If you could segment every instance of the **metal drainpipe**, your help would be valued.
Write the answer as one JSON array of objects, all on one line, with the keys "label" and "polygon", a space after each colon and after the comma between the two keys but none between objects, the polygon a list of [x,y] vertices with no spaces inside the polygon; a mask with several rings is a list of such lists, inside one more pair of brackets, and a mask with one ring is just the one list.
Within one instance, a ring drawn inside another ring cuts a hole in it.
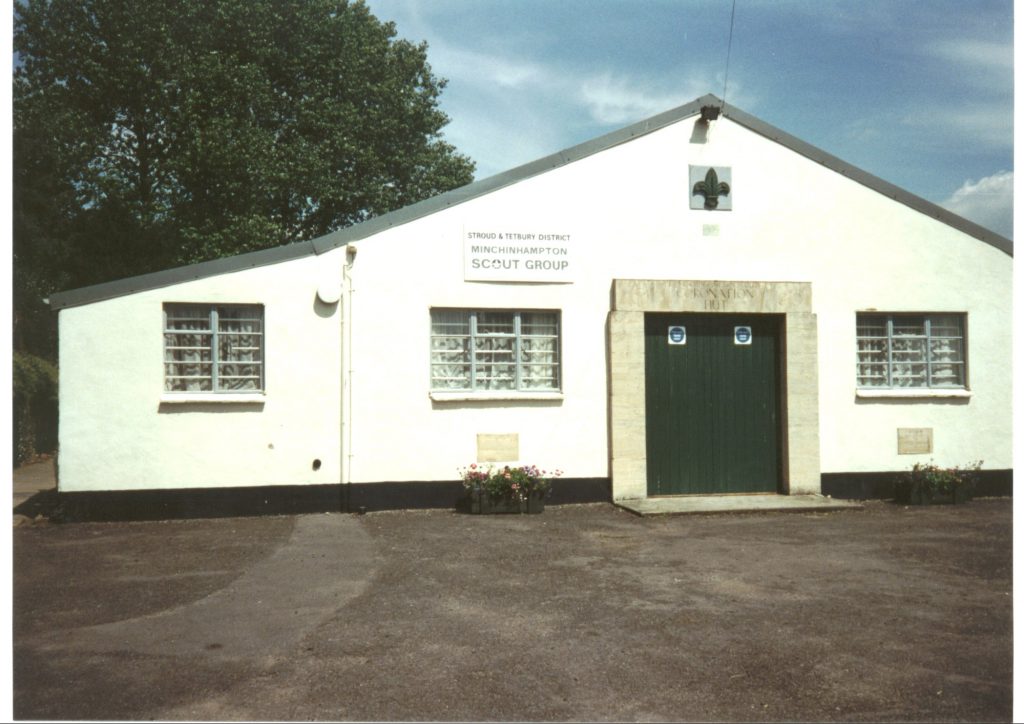
[{"label": "metal drainpipe", "polygon": [[351,269],[355,258],[356,250],[354,246],[347,246],[345,252],[345,262],[342,269],[343,277],[342,338],[342,366],[344,370],[344,377],[342,381],[342,441],[342,456],[341,465],[343,492],[345,504],[345,512],[350,512],[350,487],[352,476],[352,378],[353,374],[352,361],[352,300],[353,284],[351,274]]}]

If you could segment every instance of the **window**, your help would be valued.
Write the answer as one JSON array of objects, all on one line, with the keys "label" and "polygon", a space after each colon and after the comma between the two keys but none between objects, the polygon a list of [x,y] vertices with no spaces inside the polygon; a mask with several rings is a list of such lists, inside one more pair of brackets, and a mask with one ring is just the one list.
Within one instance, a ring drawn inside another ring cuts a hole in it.
[{"label": "window", "polygon": [[959,314],[912,315],[893,314],[857,314],[857,385],[862,388],[965,388],[965,373],[964,316]]},{"label": "window", "polygon": [[165,304],[164,309],[164,348],[165,392],[254,392],[263,390],[263,307],[258,305]]},{"label": "window", "polygon": [[481,311],[436,309],[431,311],[431,389],[436,390],[493,391],[558,391],[560,387],[559,340],[559,313],[555,311]]}]

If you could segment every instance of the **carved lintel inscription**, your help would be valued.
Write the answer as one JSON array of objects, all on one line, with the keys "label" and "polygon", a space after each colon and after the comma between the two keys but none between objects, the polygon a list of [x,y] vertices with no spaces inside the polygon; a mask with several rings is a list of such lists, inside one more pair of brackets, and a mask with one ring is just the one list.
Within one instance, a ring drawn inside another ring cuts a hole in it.
[{"label": "carved lintel inscription", "polygon": [[667,281],[615,279],[613,303],[615,311],[672,312],[730,312],[776,314],[782,313],[811,312],[811,284],[804,282],[763,282],[732,280],[671,280]]},{"label": "carved lintel inscription", "polygon": [[743,303],[758,297],[757,289],[752,286],[739,284],[717,284],[715,285],[694,285],[689,290],[690,299],[702,300],[703,304],[703,309],[707,311],[728,311],[734,308],[735,303],[740,303],[740,310],[748,306]]},{"label": "carved lintel inscription", "polygon": [[508,433],[504,434],[477,434],[477,462],[511,462],[519,460],[519,438],[518,433]]},{"label": "carved lintel inscription", "polygon": [[923,454],[929,454],[933,452],[933,428],[897,428],[898,446],[898,454],[902,455]]}]

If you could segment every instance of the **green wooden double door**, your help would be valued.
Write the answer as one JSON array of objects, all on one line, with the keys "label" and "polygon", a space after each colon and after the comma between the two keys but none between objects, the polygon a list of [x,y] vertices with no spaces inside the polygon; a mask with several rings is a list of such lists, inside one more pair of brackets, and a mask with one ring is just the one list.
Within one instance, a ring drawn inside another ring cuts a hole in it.
[{"label": "green wooden double door", "polygon": [[647,313],[645,320],[646,423],[648,495],[755,493],[779,492],[781,476],[781,315],[689,314]]}]

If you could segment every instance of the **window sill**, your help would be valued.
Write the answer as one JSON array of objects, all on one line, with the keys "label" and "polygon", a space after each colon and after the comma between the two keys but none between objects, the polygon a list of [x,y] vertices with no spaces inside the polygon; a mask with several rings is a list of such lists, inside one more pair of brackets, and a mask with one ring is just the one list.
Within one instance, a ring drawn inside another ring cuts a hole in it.
[{"label": "window sill", "polygon": [[970,390],[962,389],[922,388],[888,389],[865,389],[856,390],[856,397],[861,398],[969,398],[973,395]]},{"label": "window sill", "polygon": [[481,392],[461,391],[450,392],[438,391],[431,391],[429,395],[430,399],[436,402],[481,401],[507,401],[511,402],[524,401],[560,401],[565,398],[562,392],[524,392],[502,391]]},{"label": "window sill", "polygon": [[160,398],[160,403],[165,404],[211,403],[218,404],[264,404],[266,396],[264,392],[258,393],[163,393]]}]

